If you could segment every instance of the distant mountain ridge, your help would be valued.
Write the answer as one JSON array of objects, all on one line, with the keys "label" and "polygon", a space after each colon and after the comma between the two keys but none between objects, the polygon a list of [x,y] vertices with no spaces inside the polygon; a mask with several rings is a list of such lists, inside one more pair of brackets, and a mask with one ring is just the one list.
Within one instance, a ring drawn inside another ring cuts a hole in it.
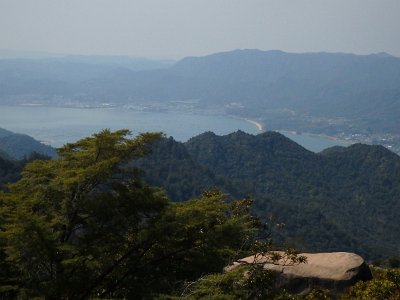
[{"label": "distant mountain ridge", "polygon": [[[279,51],[236,50],[228,52],[218,53],[202,57],[190,57],[182,59],[170,68],[161,72],[157,70],[132,73],[130,78],[125,78],[133,84],[125,90],[131,97],[142,96],[165,99],[170,97],[181,98],[200,98],[204,101],[248,101],[262,101],[273,108],[285,104],[300,106],[316,99],[306,99],[310,96],[323,100],[320,93],[324,92],[327,97],[336,96],[331,89],[339,89],[337,93],[357,92],[360,87],[369,90],[386,90],[397,89],[400,78],[400,59],[395,57],[372,54],[363,56],[351,54],[315,53],[296,54]],[[148,90],[145,85],[151,83],[156,89]],[[285,103],[276,103],[284,99]],[[284,87],[291,89],[285,91]]]},{"label": "distant mountain ridge", "polygon": [[275,113],[284,112],[283,123],[287,125],[289,117],[296,117],[289,127],[295,128],[297,123],[301,121],[304,128],[308,117],[336,118],[338,123],[328,129],[340,132],[342,125],[347,129],[355,128],[367,133],[381,133],[388,132],[400,134],[397,120],[400,115],[400,58],[383,53],[367,55],[359,55],[339,53],[286,53],[282,51],[237,50],[198,57],[187,57],[172,65],[160,64],[158,70],[156,63],[146,68],[137,69],[129,67],[130,62],[123,58],[86,57],[54,58],[50,60],[0,60],[0,104],[9,104],[36,99],[48,104],[59,104],[65,101],[75,101],[87,103],[110,102],[118,104],[147,103],[157,101],[163,103],[170,101],[197,99],[200,107],[216,107],[225,109],[227,113],[250,116],[263,120],[269,128],[279,129],[280,123],[273,122],[270,117],[271,111]]}]

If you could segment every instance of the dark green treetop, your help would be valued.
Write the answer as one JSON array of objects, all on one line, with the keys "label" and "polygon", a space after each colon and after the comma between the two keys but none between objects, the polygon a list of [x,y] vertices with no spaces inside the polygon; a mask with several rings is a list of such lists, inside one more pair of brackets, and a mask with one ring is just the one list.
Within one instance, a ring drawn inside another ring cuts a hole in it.
[{"label": "dark green treetop", "polygon": [[240,249],[252,238],[256,225],[255,219],[249,215],[249,207],[246,202],[226,202],[223,195],[216,191],[208,192],[200,198],[177,204],[170,203],[162,191],[146,185],[138,178],[137,172],[127,163],[149,153],[149,145],[161,137],[160,133],[144,133],[133,139],[128,138],[129,130],[114,131],[104,130],[99,133],[75,143],[67,144],[58,150],[58,157],[51,160],[37,160],[27,164],[19,181],[9,187],[10,191],[0,195],[0,244],[2,248],[0,259],[2,270],[0,278],[0,295],[6,297],[59,299],[122,298],[136,299],[157,297],[159,293],[168,293],[177,289],[186,281],[195,279],[204,274],[221,271],[231,257],[240,253]]}]

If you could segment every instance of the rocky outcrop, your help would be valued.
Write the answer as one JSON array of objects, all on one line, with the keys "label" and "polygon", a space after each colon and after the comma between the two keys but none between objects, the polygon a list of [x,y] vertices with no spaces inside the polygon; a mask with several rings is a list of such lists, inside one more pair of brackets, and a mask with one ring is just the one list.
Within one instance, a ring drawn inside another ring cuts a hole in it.
[{"label": "rocky outcrop", "polygon": [[250,264],[254,262],[255,258],[258,264],[263,264],[264,268],[273,272],[276,276],[276,284],[277,288],[285,288],[288,292],[303,295],[309,293],[313,288],[318,287],[330,290],[332,296],[335,297],[354,284],[358,281],[372,279],[371,271],[362,258],[358,254],[343,252],[335,252],[333,253],[306,253],[298,254],[307,258],[306,263],[291,264],[282,259],[273,262],[270,257],[260,256],[250,256],[242,259],[230,266],[226,268],[227,271],[231,270],[242,264]]}]

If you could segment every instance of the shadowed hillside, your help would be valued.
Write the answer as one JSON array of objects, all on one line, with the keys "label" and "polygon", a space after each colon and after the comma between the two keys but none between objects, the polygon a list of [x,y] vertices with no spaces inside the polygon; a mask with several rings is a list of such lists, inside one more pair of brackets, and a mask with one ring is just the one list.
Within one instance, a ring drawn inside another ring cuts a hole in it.
[{"label": "shadowed hillside", "polygon": [[372,146],[357,144],[346,148],[336,147],[317,154],[310,152],[279,133],[268,132],[254,136],[239,131],[225,136],[218,136],[210,132],[202,134],[182,144],[169,139],[157,144],[152,156],[143,160],[141,164],[150,183],[163,186],[176,201],[201,193],[202,188],[215,186],[235,197],[251,196],[255,202],[255,212],[265,217],[270,213],[274,214],[277,220],[286,224],[285,235],[305,250],[332,251],[354,251],[362,254],[368,258],[375,258],[397,255],[400,237],[397,230],[400,218],[400,157],[381,146]]},{"label": "shadowed hillside", "polygon": [[43,144],[29,136],[24,134],[19,134],[0,128],[0,157],[1,153],[5,153],[9,158],[17,159],[21,159],[25,157],[28,157],[34,152],[52,157],[54,157],[56,154],[55,150],[51,147]]}]

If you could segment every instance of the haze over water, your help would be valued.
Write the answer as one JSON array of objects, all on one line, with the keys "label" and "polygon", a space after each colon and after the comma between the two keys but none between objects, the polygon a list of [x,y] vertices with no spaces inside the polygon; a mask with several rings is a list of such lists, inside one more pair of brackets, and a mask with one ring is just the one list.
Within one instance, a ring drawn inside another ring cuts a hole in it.
[{"label": "haze over water", "polygon": [[[103,129],[108,128],[112,130],[125,129],[131,130],[133,134],[150,131],[157,132],[161,131],[179,141],[185,142],[192,137],[207,131],[212,131],[221,136],[239,130],[252,134],[259,134],[260,130],[254,125],[242,119],[221,115],[207,115],[178,112],[146,112],[116,108],[95,108],[91,109],[75,108],[14,106],[2,106],[0,110],[0,127],[19,133],[27,134],[54,147],[58,147],[68,142],[73,142],[79,139],[93,134]],[[283,133],[287,136],[311,151],[318,152],[326,148],[336,145],[343,145],[340,142],[321,137]]]},{"label": "haze over water", "polygon": [[72,142],[107,128],[112,130],[125,129],[131,130],[133,134],[150,131],[155,132],[163,132],[168,136],[172,136],[179,141],[185,141],[194,136],[207,131],[212,131],[220,135],[229,133],[240,129],[249,133],[256,134],[260,132],[255,126],[243,120],[219,115],[207,115],[173,112],[146,112],[114,108],[95,108],[91,109],[73,108],[41,107],[2,106],[0,112],[0,127],[16,132],[30,135],[39,140],[56,147],[68,142]]}]

